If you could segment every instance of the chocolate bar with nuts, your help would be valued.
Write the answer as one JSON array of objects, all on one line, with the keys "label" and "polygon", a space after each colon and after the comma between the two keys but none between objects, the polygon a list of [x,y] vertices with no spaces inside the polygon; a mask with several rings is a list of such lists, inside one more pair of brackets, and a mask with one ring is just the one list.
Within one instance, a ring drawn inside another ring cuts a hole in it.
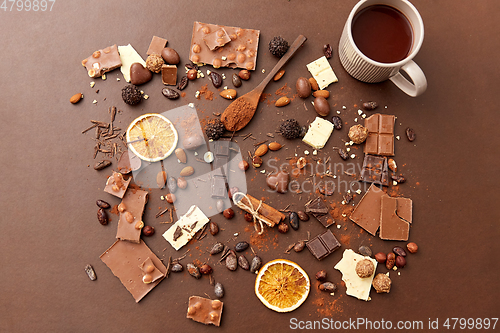
[{"label": "chocolate bar with nuts", "polygon": [[125,240],[136,243],[140,243],[140,237],[142,229],[144,226],[142,219],[144,208],[148,200],[148,192],[142,190],[130,191],[127,191],[122,201],[118,207],[120,211],[120,215],[118,223],[116,238],[118,239]]},{"label": "chocolate bar with nuts", "polygon": [[[244,29],[237,27],[233,27],[203,23],[199,22],[194,22],[189,59],[193,62],[199,65],[206,64],[210,64],[215,68],[224,67],[237,68],[241,68],[249,70],[254,70],[256,66],[257,53],[260,31],[253,29]],[[226,34],[222,35],[223,31]]]},{"label": "chocolate bar with nuts", "polygon": [[219,300],[212,300],[197,296],[190,296],[189,301],[187,314],[187,318],[207,325],[211,324],[216,326],[220,326],[221,317],[223,308],[223,303]]},{"label": "chocolate bar with nuts", "polygon": [[122,64],[116,43],[115,45],[104,48],[94,52],[92,55],[82,61],[82,65],[86,67],[89,77],[101,77],[105,73],[122,66]]}]

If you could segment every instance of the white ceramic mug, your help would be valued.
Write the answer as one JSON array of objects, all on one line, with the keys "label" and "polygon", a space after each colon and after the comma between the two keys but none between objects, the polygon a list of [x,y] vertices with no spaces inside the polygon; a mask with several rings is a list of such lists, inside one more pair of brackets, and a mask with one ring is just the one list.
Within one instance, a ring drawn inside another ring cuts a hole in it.
[{"label": "white ceramic mug", "polygon": [[[370,83],[381,82],[389,79],[399,88],[408,95],[415,97],[423,93],[427,87],[427,81],[423,72],[417,64],[412,60],[419,50],[422,44],[424,36],[424,28],[422,19],[416,8],[409,2],[405,0],[360,0],[352,10],[345,25],[339,44],[339,56],[341,63],[347,72],[355,78],[361,81]],[[383,63],[372,60],[363,54],[356,45],[353,39],[352,28],[353,17],[363,9],[373,5],[386,5],[395,8],[405,15],[412,27],[413,35],[413,42],[409,53],[403,60],[393,63]],[[404,71],[411,79],[413,83],[406,79],[399,71]]]}]

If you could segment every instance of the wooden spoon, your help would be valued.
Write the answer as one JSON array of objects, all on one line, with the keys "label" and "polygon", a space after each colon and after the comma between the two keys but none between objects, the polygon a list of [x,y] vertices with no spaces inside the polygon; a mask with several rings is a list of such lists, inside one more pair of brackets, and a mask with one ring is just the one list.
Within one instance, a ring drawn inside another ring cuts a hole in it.
[{"label": "wooden spoon", "polygon": [[254,115],[256,110],[262,93],[267,85],[276,74],[290,59],[297,51],[307,39],[304,35],[299,35],[287,52],[280,60],[261,83],[251,91],[233,101],[224,111],[221,116],[221,120],[227,130],[232,132],[241,130],[243,128],[248,124]]}]

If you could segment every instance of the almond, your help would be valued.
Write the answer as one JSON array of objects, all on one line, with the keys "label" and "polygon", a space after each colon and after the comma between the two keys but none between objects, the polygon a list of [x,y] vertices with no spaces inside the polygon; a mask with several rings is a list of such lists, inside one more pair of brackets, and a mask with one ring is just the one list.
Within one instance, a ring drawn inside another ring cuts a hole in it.
[{"label": "almond", "polygon": [[325,99],[328,98],[330,94],[329,91],[325,90],[316,90],[318,91],[314,91],[313,94],[314,97],[324,97]]},{"label": "almond", "polygon": [[262,144],[257,148],[255,152],[255,156],[259,156],[260,157],[266,154],[268,150],[268,146],[266,144]]},{"label": "almond", "polygon": [[282,107],[288,105],[290,103],[290,99],[288,97],[284,96],[282,97],[281,97],[275,102],[275,106],[278,107]]},{"label": "almond", "polygon": [[276,142],[270,142],[268,146],[271,151],[276,151],[280,149],[281,149],[282,145],[280,143]]},{"label": "almond", "polygon": [[236,98],[237,92],[236,90],[232,89],[226,89],[220,92],[220,96],[226,99],[232,100],[232,99]]},{"label": "almond", "polygon": [[73,104],[76,104],[77,103],[83,98],[83,94],[82,93],[78,93],[74,95],[70,98],[70,102]]},{"label": "almond", "polygon": [[175,148],[175,154],[178,159],[181,163],[186,163],[187,161],[187,159],[185,151],[181,148],[177,148],[176,150]]},{"label": "almond", "polygon": [[180,176],[185,177],[189,176],[193,174],[194,174],[194,168],[192,166],[188,166],[184,168],[183,168],[180,173]]},{"label": "almond", "polygon": [[281,79],[285,73],[285,70],[281,70],[274,76],[273,81],[277,81]]},{"label": "almond", "polygon": [[397,172],[397,165],[395,161],[396,160],[390,159],[388,160],[388,164],[389,170],[390,168],[393,172]]},{"label": "almond", "polygon": [[314,90],[319,90],[319,87],[317,82],[312,76],[310,79],[309,77],[309,81],[311,85],[311,88]]}]

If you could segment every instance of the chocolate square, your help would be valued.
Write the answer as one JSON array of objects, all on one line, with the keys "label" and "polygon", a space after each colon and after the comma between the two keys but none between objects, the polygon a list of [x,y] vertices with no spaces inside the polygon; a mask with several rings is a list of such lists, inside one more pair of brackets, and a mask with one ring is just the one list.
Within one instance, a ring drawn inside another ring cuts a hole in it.
[{"label": "chocolate square", "polygon": [[161,51],[166,47],[168,41],[167,40],[160,37],[155,36],[154,35],[147,51],[147,55],[153,55],[151,54],[161,55]]},{"label": "chocolate square", "polygon": [[391,115],[379,114],[377,113],[365,119],[364,125],[368,130],[369,134],[365,142],[364,153],[369,154],[387,156],[394,156],[394,128],[395,116]]},{"label": "chocolate square", "polygon": [[387,186],[389,185],[389,180],[388,169],[387,158],[385,157],[370,155],[366,154],[364,158],[363,165],[361,173],[360,180],[364,182],[370,182]]},{"label": "chocolate square", "polygon": [[162,65],[161,71],[162,79],[163,84],[168,85],[176,85],[177,83],[177,66],[175,65]]},{"label": "chocolate square", "polygon": [[334,224],[335,222],[333,218],[329,213],[328,209],[320,197],[319,196],[305,205],[305,209],[306,213],[310,213],[326,228]]},{"label": "chocolate square", "polygon": [[320,260],[327,256],[329,253],[328,249],[324,246],[320,239],[316,237],[307,242],[306,245],[311,253],[316,257],[316,259]]},{"label": "chocolate square", "polygon": [[341,245],[333,234],[330,230],[326,230],[326,231],[318,235],[306,243],[306,245],[311,253],[319,260],[323,259],[327,256],[332,253],[341,246]]},{"label": "chocolate square", "polygon": [[211,179],[211,195],[212,197],[225,198],[227,193],[226,186],[226,178],[222,176],[213,176]]},{"label": "chocolate square", "polygon": [[157,269],[165,276],[167,269],[154,253],[148,247],[142,240],[137,244],[125,241],[118,240],[100,256],[101,260],[110,268],[113,274],[120,279],[120,281],[132,295],[137,303],[152,290],[157,285],[164,279],[162,277],[154,282],[147,284],[143,282],[143,272],[137,264],[144,262],[147,258],[151,259]]}]

